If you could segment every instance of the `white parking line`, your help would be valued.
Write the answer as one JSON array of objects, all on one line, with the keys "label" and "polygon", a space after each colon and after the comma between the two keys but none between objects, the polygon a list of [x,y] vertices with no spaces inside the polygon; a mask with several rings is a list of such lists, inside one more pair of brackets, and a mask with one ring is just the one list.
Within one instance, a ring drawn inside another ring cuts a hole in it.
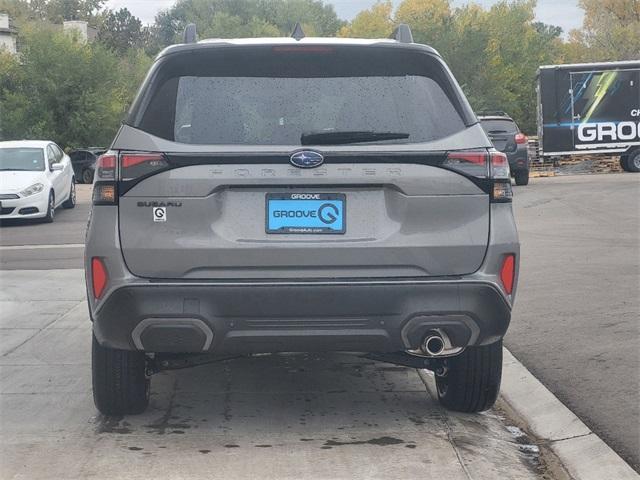
[{"label": "white parking line", "polygon": [[84,248],[84,244],[54,244],[50,245],[20,245],[4,246],[0,246],[0,251],[5,250],[25,250],[48,249],[54,249],[77,248]]}]

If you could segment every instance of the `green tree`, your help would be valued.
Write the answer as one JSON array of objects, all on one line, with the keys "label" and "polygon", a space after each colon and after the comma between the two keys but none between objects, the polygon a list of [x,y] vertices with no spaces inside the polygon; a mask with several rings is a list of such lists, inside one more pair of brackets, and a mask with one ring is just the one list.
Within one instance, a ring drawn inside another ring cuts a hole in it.
[{"label": "green tree", "polygon": [[394,29],[393,10],[393,6],[390,0],[378,2],[369,9],[358,13],[351,23],[342,27],[339,32],[339,36],[346,37],[369,38],[386,38],[390,36]]},{"label": "green tree", "polygon": [[450,0],[405,0],[398,6],[395,16],[395,23],[405,23],[411,26],[414,41],[430,45],[440,51],[447,51],[451,50],[452,36],[453,17]]},{"label": "green tree", "polygon": [[451,0],[403,0],[394,12],[390,1],[378,3],[368,10],[359,13],[350,24],[342,28],[340,34],[344,36],[378,38],[388,37],[396,24],[406,23],[411,27],[414,41],[431,45],[438,50],[451,68],[475,110],[489,109],[506,111],[514,117],[525,131],[534,133],[536,121],[535,71],[542,64],[553,63],[560,58],[562,42],[560,38],[561,29],[534,21],[536,0],[502,0],[488,9],[474,3],[453,9]]},{"label": "green tree", "polygon": [[579,5],[584,9],[585,13],[582,29],[572,31],[566,50],[571,61],[601,61],[634,60],[640,58],[640,0],[580,0]]},{"label": "green tree", "polygon": [[157,14],[155,24],[152,28],[152,50],[156,50],[173,43],[179,42],[184,28],[189,23],[196,23],[200,38],[229,38],[238,37],[285,36],[290,34],[296,22],[301,22],[307,35],[333,36],[343,23],[338,18],[332,6],[324,4],[321,0],[178,0],[174,6]]},{"label": "green tree", "polygon": [[536,1],[532,0],[521,0],[512,2],[502,1],[491,7],[486,14],[483,27],[488,33],[483,65],[479,66],[477,81],[467,79],[472,87],[469,96],[475,109],[502,109],[512,115],[524,130],[529,133],[536,132],[536,72],[540,65],[554,63],[559,58],[561,41],[558,30],[542,26],[534,21]]},{"label": "green tree", "polygon": [[107,0],[0,0],[0,12],[8,13],[11,18],[20,22],[38,20],[59,24],[66,20],[84,20],[93,25],[99,23],[102,9]]},{"label": "green tree", "polygon": [[0,0],[0,12],[7,13],[11,19],[20,21],[21,20],[43,20],[47,17],[46,6],[46,2],[42,0],[26,1],[28,0]]},{"label": "green tree", "polygon": [[84,20],[90,22],[95,21],[96,17],[103,6],[106,0],[50,0],[45,3],[46,18],[53,23],[61,23],[66,20]]},{"label": "green tree", "polygon": [[23,24],[20,29],[22,49],[19,59],[5,54],[0,59],[0,139],[43,138],[54,140],[64,147],[101,144],[108,145],[113,137],[149,62],[145,56],[132,50],[129,57],[120,58],[99,43],[83,44],[53,26],[39,22]]},{"label": "green tree", "polygon": [[104,45],[123,56],[130,48],[138,48],[142,46],[145,38],[145,32],[139,19],[131,14],[128,9],[123,8],[117,11],[109,10],[103,14],[103,19],[99,27],[98,38]]}]

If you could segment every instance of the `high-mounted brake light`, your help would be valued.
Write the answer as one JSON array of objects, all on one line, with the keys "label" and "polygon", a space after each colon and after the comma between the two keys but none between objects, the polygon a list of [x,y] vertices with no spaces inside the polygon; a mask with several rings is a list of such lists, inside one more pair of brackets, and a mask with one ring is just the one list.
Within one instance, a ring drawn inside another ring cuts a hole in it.
[{"label": "high-mounted brake light", "polygon": [[92,257],[91,267],[92,283],[94,298],[99,299],[103,294],[108,282],[108,276],[106,268],[101,258],[97,257]]},{"label": "high-mounted brake light", "polygon": [[519,133],[515,135],[515,140],[516,144],[526,144],[528,141],[528,137],[525,135],[521,133]]},{"label": "high-mounted brake light", "polygon": [[336,50],[333,48],[328,46],[316,45],[301,45],[299,46],[278,46],[272,47],[272,51],[277,52],[300,53],[332,53]]},{"label": "high-mounted brake light", "polygon": [[504,258],[502,266],[500,272],[500,278],[504,288],[507,294],[512,295],[515,279],[515,254],[509,254]]}]

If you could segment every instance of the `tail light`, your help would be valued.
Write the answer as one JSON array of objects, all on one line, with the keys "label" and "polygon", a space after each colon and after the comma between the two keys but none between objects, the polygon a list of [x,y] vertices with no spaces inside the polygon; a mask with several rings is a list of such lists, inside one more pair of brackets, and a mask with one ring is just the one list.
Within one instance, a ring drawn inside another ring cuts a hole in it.
[{"label": "tail light", "polygon": [[489,174],[489,155],[487,151],[457,151],[448,153],[444,165],[452,169],[474,177],[483,178],[488,178]]},{"label": "tail light", "polygon": [[103,294],[108,282],[108,276],[106,268],[102,260],[98,257],[93,257],[91,263],[91,269],[92,283],[94,298],[99,299]]},{"label": "tail light", "polygon": [[500,277],[503,287],[507,294],[511,295],[513,291],[514,284],[515,278],[515,254],[509,254],[504,258],[502,266],[500,270]]},{"label": "tail light", "polygon": [[96,169],[93,196],[93,205],[113,205],[118,203],[118,181],[124,182],[133,180],[151,174],[168,166],[168,162],[162,153],[120,153],[119,155],[115,152],[110,151],[99,157],[96,163]]},{"label": "tail light", "polygon": [[466,150],[464,151],[452,151],[448,153],[446,159],[442,165],[450,169],[478,179],[485,180],[484,184],[488,183],[490,193],[492,202],[512,202],[512,193],[509,164],[507,157],[504,153],[493,150],[477,150],[472,151]]},{"label": "tail light", "polygon": [[168,163],[164,156],[159,153],[122,153],[120,156],[120,179],[124,181],[131,180],[144,176],[167,167]]},{"label": "tail light", "polygon": [[526,144],[528,141],[528,137],[525,135],[521,133],[519,133],[515,135],[515,140],[516,144]]},{"label": "tail light", "polygon": [[117,203],[117,186],[116,182],[117,172],[117,155],[112,152],[107,152],[96,159],[93,193],[92,199],[94,205],[112,205]]},{"label": "tail light", "polygon": [[96,170],[95,174],[96,180],[116,180],[117,155],[110,153],[106,153],[98,157],[96,164]]}]

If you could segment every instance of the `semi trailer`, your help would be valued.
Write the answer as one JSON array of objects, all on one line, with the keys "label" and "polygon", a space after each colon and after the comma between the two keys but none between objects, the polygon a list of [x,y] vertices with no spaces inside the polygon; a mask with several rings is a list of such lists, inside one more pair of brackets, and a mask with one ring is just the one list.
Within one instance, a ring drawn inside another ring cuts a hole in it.
[{"label": "semi trailer", "polygon": [[640,172],[640,60],[635,61],[541,66],[538,72],[538,134],[540,141],[540,154],[544,157],[587,154],[619,155],[622,168],[626,171]]}]

